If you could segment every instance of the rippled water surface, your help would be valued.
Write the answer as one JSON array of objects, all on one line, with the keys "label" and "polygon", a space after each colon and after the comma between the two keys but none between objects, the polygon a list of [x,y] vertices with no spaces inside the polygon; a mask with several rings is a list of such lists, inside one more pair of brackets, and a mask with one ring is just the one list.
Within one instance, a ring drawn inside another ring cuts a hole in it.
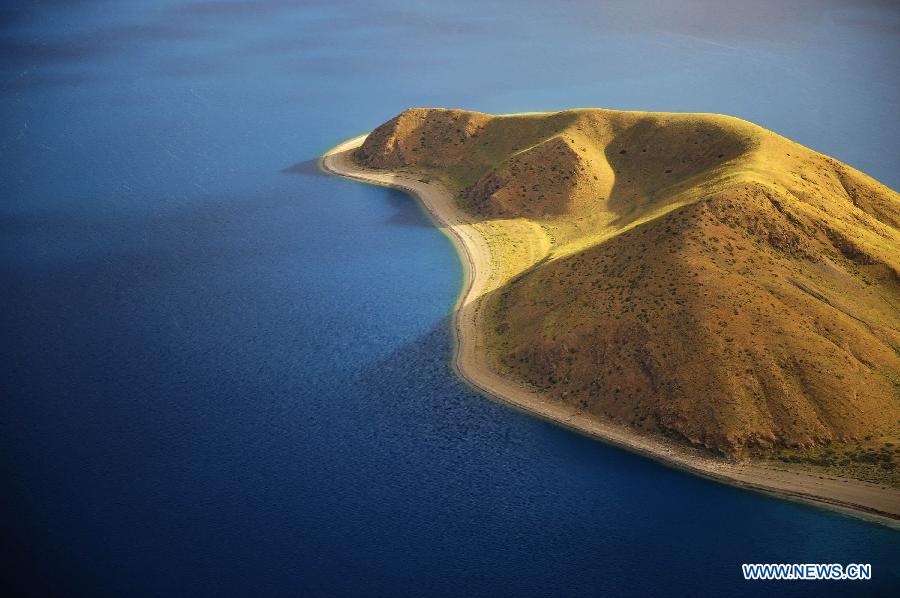
[{"label": "rippled water surface", "polygon": [[[889,2],[681,2],[445,2],[203,1],[117,2],[55,0],[0,7],[0,332],[0,461],[5,488],[2,504],[5,580],[38,594],[143,595],[573,596],[783,592],[796,595],[886,594],[900,585],[900,534],[887,528],[697,479],[510,411],[466,390],[450,372],[447,319],[462,280],[452,246],[407,195],[319,175],[314,159],[323,151],[411,106],[444,106],[506,112],[586,106],[728,113],[750,119],[898,186],[898,10]],[[866,583],[747,583],[740,581],[740,562],[872,562],[875,579]]]}]

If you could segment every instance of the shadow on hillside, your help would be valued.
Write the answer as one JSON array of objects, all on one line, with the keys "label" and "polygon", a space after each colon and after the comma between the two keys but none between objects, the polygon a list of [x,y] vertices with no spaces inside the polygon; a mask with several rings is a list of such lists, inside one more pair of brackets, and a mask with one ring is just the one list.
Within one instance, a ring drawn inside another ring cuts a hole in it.
[{"label": "shadow on hillside", "polygon": [[614,182],[608,200],[608,208],[618,216],[610,223],[617,227],[625,226],[648,212],[663,206],[689,183],[694,185],[714,177],[720,166],[744,153],[748,148],[748,143],[736,134],[712,123],[693,120],[675,121],[661,126],[657,118],[647,116],[614,136],[605,149],[605,157],[614,173]]},{"label": "shadow on hillside", "polygon": [[[750,144],[740,131],[724,123],[690,116],[644,116],[622,122],[592,141],[579,137],[605,121],[602,116],[580,116],[575,112],[563,112],[543,119],[517,121],[513,127],[510,119],[499,118],[472,124],[473,114],[463,114],[445,119],[420,120],[405,134],[412,146],[404,149],[412,156],[428,156],[433,149],[429,140],[435,140],[442,153],[437,161],[413,158],[410,163],[440,170],[453,163],[455,171],[467,173],[459,200],[480,220],[522,217],[539,220],[559,217],[590,221],[595,211],[609,211],[615,216],[611,226],[622,227],[674,201],[685,189],[715,179],[724,165],[746,151]],[[592,173],[593,167],[605,171],[607,164],[614,176],[608,198],[599,189],[591,190],[591,178],[601,180],[599,171]],[[392,163],[403,157],[391,154],[388,161]]]}]

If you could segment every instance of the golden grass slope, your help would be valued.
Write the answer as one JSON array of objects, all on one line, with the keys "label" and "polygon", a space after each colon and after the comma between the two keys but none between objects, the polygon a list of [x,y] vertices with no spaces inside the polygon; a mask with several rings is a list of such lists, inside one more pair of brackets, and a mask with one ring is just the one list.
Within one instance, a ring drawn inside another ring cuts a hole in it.
[{"label": "golden grass slope", "polygon": [[[502,273],[484,297],[486,358],[492,368],[584,412],[651,433],[661,433],[726,454],[770,454],[776,448],[805,448],[898,434],[900,412],[900,195],[864,174],[751,123],[721,115],[628,112],[592,109],[529,115],[499,116],[454,110],[412,108],[371,132],[354,157],[369,168],[405,170],[440,179],[493,239],[491,252]],[[525,229],[543,237],[546,254],[523,256],[514,234]],[[891,470],[895,451],[888,451],[882,467]]]}]

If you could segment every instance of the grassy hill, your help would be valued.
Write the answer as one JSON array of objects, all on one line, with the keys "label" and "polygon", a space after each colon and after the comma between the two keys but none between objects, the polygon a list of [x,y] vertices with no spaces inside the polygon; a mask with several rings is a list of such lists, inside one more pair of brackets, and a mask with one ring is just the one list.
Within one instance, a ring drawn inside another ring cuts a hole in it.
[{"label": "grassy hill", "polygon": [[[873,451],[880,455],[870,463],[896,482],[900,421],[900,195],[856,170],[746,121],[721,115],[624,112],[594,109],[510,116],[441,109],[411,109],[375,129],[354,158],[370,168],[404,170],[440,180],[456,195],[458,203],[483,226],[499,273],[484,300],[487,358],[494,369],[586,412],[650,433],[664,434],[726,455],[798,456],[837,465]],[[542,252],[525,251],[518,235],[524,230],[541,237]]]}]

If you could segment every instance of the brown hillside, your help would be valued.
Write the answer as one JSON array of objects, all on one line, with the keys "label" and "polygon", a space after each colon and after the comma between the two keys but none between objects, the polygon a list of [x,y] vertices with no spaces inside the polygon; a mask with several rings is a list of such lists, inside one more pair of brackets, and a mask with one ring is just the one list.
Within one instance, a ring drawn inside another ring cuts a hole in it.
[{"label": "brown hillside", "polygon": [[[582,110],[502,117],[453,110],[413,109],[374,130],[355,157],[371,168],[409,169],[443,180],[470,214],[495,227],[524,220],[538,223],[550,241],[548,254],[519,268],[483,299],[487,318],[484,327],[491,367],[585,411],[651,432],[669,434],[726,454],[763,454],[782,447],[812,447],[898,433],[900,420],[900,198],[897,193],[852,168],[745,121],[725,116]],[[514,247],[498,244],[491,249],[498,261],[520,259]]]}]

